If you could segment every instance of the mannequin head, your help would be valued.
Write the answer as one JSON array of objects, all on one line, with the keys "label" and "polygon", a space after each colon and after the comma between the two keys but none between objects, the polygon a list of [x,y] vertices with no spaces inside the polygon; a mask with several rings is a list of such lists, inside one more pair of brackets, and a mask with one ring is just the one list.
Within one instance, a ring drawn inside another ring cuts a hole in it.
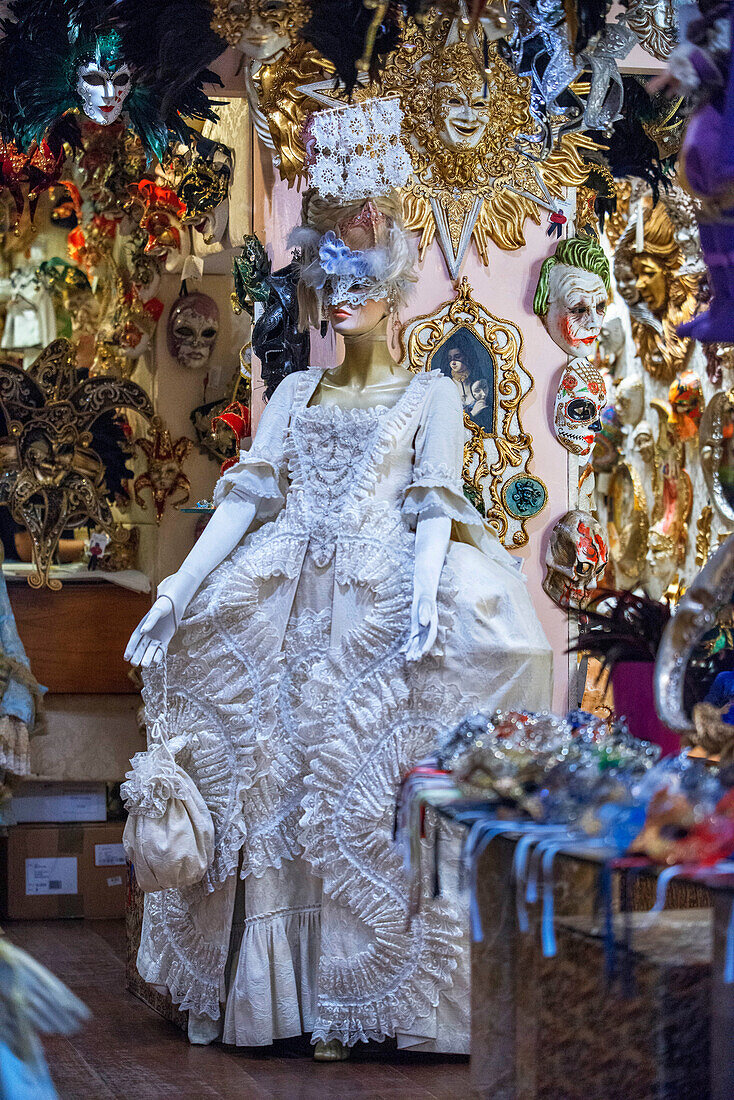
[{"label": "mannequin head", "polygon": [[574,357],[588,357],[594,353],[606,310],[611,284],[609,265],[605,255],[598,243],[591,238],[571,238],[560,242],[554,255],[543,262],[533,305],[534,311],[541,319],[552,340],[567,354]]},{"label": "mannequin head", "polygon": [[301,226],[292,232],[289,243],[300,251],[296,260],[300,278],[298,289],[301,328],[319,325],[323,319],[331,320],[337,332],[343,335],[365,333],[377,324],[382,317],[397,310],[404,299],[409,285],[414,279],[414,257],[402,226],[400,198],[396,192],[366,200],[344,203],[326,199],[311,190],[304,195]]}]

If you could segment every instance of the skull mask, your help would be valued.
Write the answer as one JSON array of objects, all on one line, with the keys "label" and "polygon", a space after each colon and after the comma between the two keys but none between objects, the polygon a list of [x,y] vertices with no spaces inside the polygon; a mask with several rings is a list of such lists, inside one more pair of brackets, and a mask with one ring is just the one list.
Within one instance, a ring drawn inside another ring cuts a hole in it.
[{"label": "skull mask", "polygon": [[168,351],[183,367],[194,370],[206,367],[210,359],[219,329],[219,311],[215,301],[208,296],[200,293],[181,296],[171,308],[168,321]]},{"label": "skull mask", "polygon": [[570,510],[554,526],[546,555],[547,573],[542,587],[550,598],[562,608],[578,608],[585,604],[604,572],[608,561],[608,549],[606,537],[600,524],[588,513],[578,510]]},{"label": "skull mask", "polygon": [[601,430],[601,414],[607,403],[606,387],[599,371],[584,359],[572,360],[561,379],[555,402],[555,427],[558,440],[571,453],[587,458],[593,447],[596,432]]}]

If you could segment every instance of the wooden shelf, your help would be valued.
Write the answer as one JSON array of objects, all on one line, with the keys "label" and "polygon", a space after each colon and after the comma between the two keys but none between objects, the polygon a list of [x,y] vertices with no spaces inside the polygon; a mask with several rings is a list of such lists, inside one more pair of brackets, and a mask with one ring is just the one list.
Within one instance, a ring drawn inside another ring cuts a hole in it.
[{"label": "wooden shelf", "polygon": [[132,694],[138,691],[128,674],[131,667],[123,660],[124,649],[131,633],[150,606],[150,596],[130,591],[113,584],[75,582],[67,584],[58,592],[42,589],[32,589],[25,583],[7,585],[19,633],[29,658],[34,677],[52,693],[104,694]]}]

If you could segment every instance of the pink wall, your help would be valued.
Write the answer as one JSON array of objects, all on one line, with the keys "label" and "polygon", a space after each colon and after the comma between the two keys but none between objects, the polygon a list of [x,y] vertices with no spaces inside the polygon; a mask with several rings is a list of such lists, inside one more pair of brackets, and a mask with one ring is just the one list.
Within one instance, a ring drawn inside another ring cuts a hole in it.
[{"label": "pink wall", "polygon": [[[567,617],[544,594],[541,587],[546,546],[551,527],[568,506],[567,457],[552,433],[552,405],[565,358],[550,340],[532,310],[532,300],[541,262],[556,246],[546,235],[547,215],[541,211],[541,226],[526,223],[527,246],[517,252],[504,252],[490,244],[489,266],[482,265],[472,246],[461,273],[469,278],[475,297],[495,315],[516,322],[524,337],[523,364],[536,383],[522,406],[523,426],[533,437],[534,456],[529,469],[543,480],[548,488],[549,500],[543,512],[528,523],[529,543],[517,553],[524,561],[524,569],[533,603],[555,652],[554,710],[565,710],[568,678],[565,652],[568,642]],[[289,231],[299,218],[300,196],[275,177],[266,151],[255,152],[254,177],[254,230],[266,243],[274,265],[281,265],[289,260],[285,242]],[[454,289],[438,244],[433,242],[420,268],[420,279],[401,320],[429,312],[454,297]],[[313,333],[312,362],[329,365],[338,361],[331,336],[323,341]],[[254,382],[254,397],[259,392]]]}]

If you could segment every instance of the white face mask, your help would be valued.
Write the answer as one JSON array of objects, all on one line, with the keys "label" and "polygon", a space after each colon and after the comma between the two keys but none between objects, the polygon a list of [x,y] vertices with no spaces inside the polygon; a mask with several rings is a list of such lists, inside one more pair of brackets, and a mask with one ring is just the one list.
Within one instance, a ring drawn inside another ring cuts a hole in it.
[{"label": "white face mask", "polygon": [[77,70],[78,79],[76,88],[85,114],[94,122],[101,125],[109,125],[118,119],[123,109],[124,103],[132,88],[132,78],[128,65],[123,65],[112,74],[94,60],[80,64]]}]

